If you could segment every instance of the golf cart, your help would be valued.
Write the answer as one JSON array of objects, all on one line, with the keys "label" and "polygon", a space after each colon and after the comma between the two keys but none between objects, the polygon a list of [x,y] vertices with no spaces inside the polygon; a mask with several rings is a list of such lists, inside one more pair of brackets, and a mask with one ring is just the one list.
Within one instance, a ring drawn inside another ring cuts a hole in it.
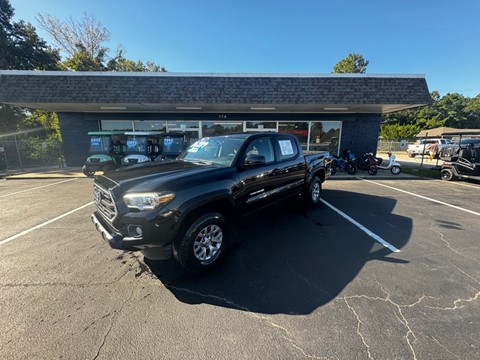
[{"label": "golf cart", "polygon": [[472,132],[471,130],[467,132],[459,132],[460,138],[458,146],[447,147],[442,149],[440,155],[440,159],[444,161],[444,163],[441,168],[441,179],[447,181],[458,179],[471,179],[480,181],[480,138],[462,138],[462,135],[472,135],[476,134],[480,135],[480,130],[477,132]]},{"label": "golf cart", "polygon": [[160,132],[151,132],[145,131],[141,132],[135,131],[125,132],[126,142],[125,156],[122,161],[124,166],[136,164],[138,163],[154,161],[161,153],[161,144],[164,133]]},{"label": "golf cart", "polygon": [[83,173],[87,176],[90,177],[94,176],[95,172],[100,171],[106,172],[114,170],[121,166],[121,159],[124,155],[124,132],[118,131],[99,131],[95,132],[89,132],[90,140],[90,146],[89,153],[91,154],[87,159],[84,166],[82,168]]},{"label": "golf cart", "polygon": [[181,133],[166,133],[162,135],[161,146],[161,152],[159,157],[157,158],[158,160],[173,159],[180,155],[187,146],[185,138],[185,134]]}]

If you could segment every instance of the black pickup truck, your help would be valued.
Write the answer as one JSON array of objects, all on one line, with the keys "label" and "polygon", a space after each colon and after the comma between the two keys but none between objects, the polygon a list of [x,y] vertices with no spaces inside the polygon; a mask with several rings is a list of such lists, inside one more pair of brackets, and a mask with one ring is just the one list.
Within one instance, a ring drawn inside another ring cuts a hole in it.
[{"label": "black pickup truck", "polygon": [[225,252],[228,243],[231,221],[252,212],[290,198],[301,199],[307,206],[319,205],[322,185],[329,174],[330,159],[328,151],[304,156],[297,138],[289,134],[275,133],[249,133],[203,138],[193,144],[174,160],[166,160],[140,164],[110,172],[96,177],[94,183],[94,199],[97,210],[90,216],[97,229],[112,248],[130,251],[142,251],[146,258],[157,260],[170,258],[172,253],[182,266],[190,271],[201,271],[217,263]]}]

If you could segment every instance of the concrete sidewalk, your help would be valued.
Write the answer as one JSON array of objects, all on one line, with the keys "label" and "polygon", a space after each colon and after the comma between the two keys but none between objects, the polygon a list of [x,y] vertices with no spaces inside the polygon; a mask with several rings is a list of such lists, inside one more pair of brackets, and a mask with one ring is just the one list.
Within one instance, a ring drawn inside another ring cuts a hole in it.
[{"label": "concrete sidewalk", "polygon": [[86,178],[81,169],[81,167],[68,167],[60,168],[57,166],[44,167],[26,168],[22,169],[0,170],[0,178],[5,178],[9,180],[20,179],[40,179],[49,178],[53,179],[58,178]]}]

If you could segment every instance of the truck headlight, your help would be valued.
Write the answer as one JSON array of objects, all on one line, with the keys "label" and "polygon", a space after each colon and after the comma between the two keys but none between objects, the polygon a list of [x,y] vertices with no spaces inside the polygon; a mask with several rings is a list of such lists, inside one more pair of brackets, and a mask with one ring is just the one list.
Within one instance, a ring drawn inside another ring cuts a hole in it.
[{"label": "truck headlight", "polygon": [[132,209],[136,209],[141,211],[146,210],[152,210],[156,208],[161,205],[163,205],[174,199],[175,194],[171,192],[161,192],[159,193],[135,193],[127,194],[123,196],[124,201],[128,208]]}]

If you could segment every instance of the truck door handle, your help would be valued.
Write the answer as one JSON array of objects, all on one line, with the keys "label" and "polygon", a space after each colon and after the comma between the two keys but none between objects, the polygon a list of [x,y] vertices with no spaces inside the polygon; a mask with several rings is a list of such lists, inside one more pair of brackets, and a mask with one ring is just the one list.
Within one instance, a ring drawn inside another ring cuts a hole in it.
[{"label": "truck door handle", "polygon": [[288,172],[288,170],[286,169],[279,169],[277,168],[273,170],[272,173],[274,175],[278,175],[283,174]]}]

